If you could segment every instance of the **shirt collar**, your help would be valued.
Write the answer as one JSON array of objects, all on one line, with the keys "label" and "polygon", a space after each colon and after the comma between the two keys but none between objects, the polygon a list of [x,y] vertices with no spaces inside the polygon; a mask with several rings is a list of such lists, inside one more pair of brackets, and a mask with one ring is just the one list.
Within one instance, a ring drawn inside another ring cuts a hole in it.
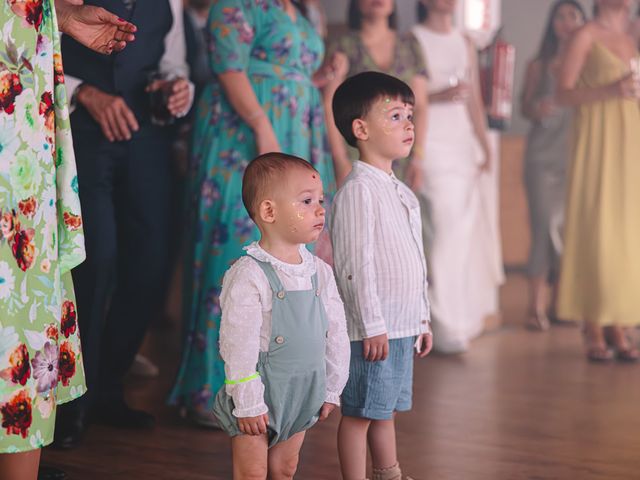
[{"label": "shirt collar", "polygon": [[393,172],[389,174],[380,169],[360,160],[356,160],[353,165],[353,168],[357,169],[359,173],[375,177],[384,181],[394,183],[398,182],[397,178]]},{"label": "shirt collar", "polygon": [[303,245],[300,246],[300,254],[303,261],[299,264],[292,264],[284,262],[271,255],[260,246],[258,242],[254,242],[244,248],[247,254],[259,261],[270,263],[276,269],[290,276],[303,277],[309,277],[316,273],[316,265],[313,254]]}]

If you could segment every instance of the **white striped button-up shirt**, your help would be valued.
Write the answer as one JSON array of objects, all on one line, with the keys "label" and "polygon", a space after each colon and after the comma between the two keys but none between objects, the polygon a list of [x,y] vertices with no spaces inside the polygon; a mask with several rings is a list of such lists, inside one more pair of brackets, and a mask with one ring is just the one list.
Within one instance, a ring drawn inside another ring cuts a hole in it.
[{"label": "white striped button-up shirt", "polygon": [[420,209],[418,199],[410,189],[393,175],[358,160],[333,201],[330,229],[334,252],[334,268],[338,287],[344,302],[350,340],[355,341],[386,333],[390,339],[408,337],[429,331],[430,314],[427,293],[427,270],[423,247]]}]

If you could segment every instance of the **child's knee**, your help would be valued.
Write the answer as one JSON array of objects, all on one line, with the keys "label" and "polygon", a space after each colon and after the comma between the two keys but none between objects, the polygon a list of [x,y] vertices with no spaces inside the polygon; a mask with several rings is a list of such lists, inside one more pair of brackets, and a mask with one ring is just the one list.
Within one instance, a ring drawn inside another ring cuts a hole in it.
[{"label": "child's knee", "polygon": [[280,479],[292,479],[296,473],[300,455],[296,454],[285,458],[274,459],[271,463],[270,461],[269,469],[272,477]]},{"label": "child's knee", "polygon": [[266,480],[268,472],[267,465],[256,463],[252,463],[251,462],[241,465],[234,465],[234,480]]}]

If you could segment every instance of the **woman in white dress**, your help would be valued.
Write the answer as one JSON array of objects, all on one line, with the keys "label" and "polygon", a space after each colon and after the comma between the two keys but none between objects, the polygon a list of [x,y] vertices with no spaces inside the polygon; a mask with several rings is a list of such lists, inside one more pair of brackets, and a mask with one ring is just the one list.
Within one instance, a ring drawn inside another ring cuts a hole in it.
[{"label": "woman in white dress", "polygon": [[456,0],[421,0],[417,7],[421,23],[413,27],[413,33],[421,45],[429,75],[429,101],[431,105],[423,150],[424,183],[421,193],[426,204],[430,233],[426,235],[430,274],[430,288],[435,348],[441,352],[458,353],[466,350],[470,340],[482,332],[485,317],[495,312],[495,292],[502,279],[498,241],[493,229],[490,210],[492,204],[486,192],[488,173],[493,168],[479,83],[476,51],[471,41],[453,26],[453,15],[456,8]]}]

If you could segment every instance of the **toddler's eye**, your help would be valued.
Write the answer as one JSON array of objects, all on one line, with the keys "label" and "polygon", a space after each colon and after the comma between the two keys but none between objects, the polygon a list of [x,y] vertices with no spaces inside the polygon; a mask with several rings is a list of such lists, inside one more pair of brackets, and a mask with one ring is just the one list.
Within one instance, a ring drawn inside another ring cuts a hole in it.
[{"label": "toddler's eye", "polygon": [[408,120],[413,121],[414,116],[412,115],[414,114],[410,114],[407,116]]},{"label": "toddler's eye", "polygon": [[400,119],[400,115],[396,113],[397,114],[393,114],[392,119],[393,120],[398,120]]},{"label": "toddler's eye", "polygon": [[324,198],[323,198],[319,199],[320,206],[321,204],[322,206],[325,202]]},{"label": "toddler's eye", "polygon": [[307,205],[310,205],[312,201],[311,199],[306,199],[302,201],[304,202],[303,203]]}]

